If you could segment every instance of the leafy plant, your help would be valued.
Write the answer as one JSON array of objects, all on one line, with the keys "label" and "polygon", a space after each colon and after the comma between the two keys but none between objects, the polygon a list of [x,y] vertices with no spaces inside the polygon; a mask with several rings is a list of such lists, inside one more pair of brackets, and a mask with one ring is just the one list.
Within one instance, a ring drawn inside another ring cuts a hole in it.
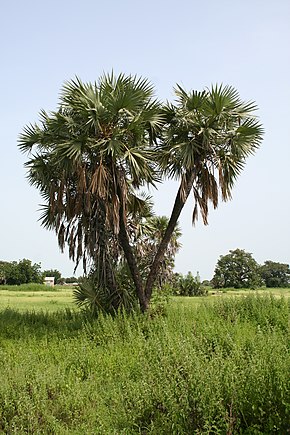
[{"label": "leafy plant", "polygon": [[240,249],[231,250],[229,254],[220,257],[217,263],[212,281],[213,288],[226,288],[230,287],[237,288],[256,288],[264,284],[259,271],[259,265],[252,256],[252,254]]},{"label": "leafy plant", "polygon": [[270,261],[268,260],[261,266],[259,271],[261,276],[265,283],[266,287],[275,287],[277,288],[282,287],[286,287],[290,286],[290,270],[289,265],[277,262]]},{"label": "leafy plant", "polygon": [[180,275],[178,280],[177,282],[178,294],[181,296],[203,296],[207,294],[207,290],[205,288],[201,283],[200,278],[198,272],[195,278],[190,271],[184,276]]}]

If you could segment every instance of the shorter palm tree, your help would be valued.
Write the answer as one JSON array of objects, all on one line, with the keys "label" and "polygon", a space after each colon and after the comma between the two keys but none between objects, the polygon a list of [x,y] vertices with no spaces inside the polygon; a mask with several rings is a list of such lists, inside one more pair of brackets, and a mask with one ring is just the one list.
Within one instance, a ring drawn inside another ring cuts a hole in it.
[{"label": "shorter palm tree", "polygon": [[200,92],[193,91],[188,93],[179,86],[175,90],[177,99],[176,104],[169,104],[163,108],[166,121],[163,127],[157,156],[164,175],[179,180],[180,184],[175,200],[170,218],[147,278],[145,292],[146,299],[150,300],[152,290],[164,257],[165,252],[170,241],[178,219],[189,195],[193,192],[194,204],[192,222],[195,223],[200,210],[204,224],[208,223],[209,202],[216,208],[220,198],[224,201],[231,199],[231,192],[238,175],[242,172],[247,158],[256,151],[261,142],[264,130],[253,114],[257,107],[253,102],[243,102],[235,89],[229,86],[215,86],[210,89]]}]

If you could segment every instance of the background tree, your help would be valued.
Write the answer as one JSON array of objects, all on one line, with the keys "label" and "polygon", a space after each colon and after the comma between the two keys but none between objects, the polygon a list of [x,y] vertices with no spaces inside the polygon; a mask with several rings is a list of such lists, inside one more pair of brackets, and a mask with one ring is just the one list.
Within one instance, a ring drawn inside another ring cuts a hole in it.
[{"label": "background tree", "polygon": [[252,256],[252,254],[240,249],[230,250],[229,254],[220,257],[217,263],[212,281],[213,288],[226,288],[230,287],[237,288],[254,288],[263,285],[259,270],[259,266]]},{"label": "background tree", "polygon": [[176,283],[177,290],[177,294],[181,296],[203,296],[207,294],[207,291],[201,282],[200,277],[198,271],[196,276],[194,277],[191,272],[188,272],[184,277],[181,273]]},{"label": "background tree", "polygon": [[70,284],[78,282],[82,280],[82,278],[78,278],[74,276],[70,277],[68,277],[64,279],[65,283]]},{"label": "background tree", "polygon": [[5,283],[9,285],[17,285],[29,283],[43,283],[41,269],[41,265],[36,263],[34,265],[29,259],[23,259],[18,262],[14,261],[10,262],[0,262],[0,271],[1,279],[3,284]]},{"label": "background tree", "polygon": [[6,261],[0,261],[0,284],[6,284],[8,276],[9,276],[11,267],[11,263]]},{"label": "background tree", "polygon": [[290,283],[290,270],[289,265],[277,262],[270,261],[268,260],[261,266],[260,271],[261,276],[265,283],[266,287],[289,287]]}]

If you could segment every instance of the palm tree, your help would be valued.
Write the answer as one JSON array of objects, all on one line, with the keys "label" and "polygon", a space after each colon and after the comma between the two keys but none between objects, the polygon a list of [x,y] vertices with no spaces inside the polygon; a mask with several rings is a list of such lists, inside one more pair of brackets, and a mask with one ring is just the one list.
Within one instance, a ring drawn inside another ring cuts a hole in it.
[{"label": "palm tree", "polygon": [[263,130],[253,113],[257,108],[253,102],[243,102],[235,89],[229,86],[216,86],[202,92],[193,91],[188,93],[178,85],[175,91],[177,99],[176,104],[167,104],[164,108],[164,114],[166,121],[163,127],[161,140],[158,152],[159,162],[165,176],[178,179],[180,183],[168,225],[153,262],[146,281],[145,292],[146,299],[150,300],[152,289],[165,253],[178,219],[190,192],[193,192],[194,204],[192,220],[194,224],[200,210],[204,224],[208,224],[208,206],[211,202],[216,209],[220,198],[224,201],[231,199],[231,193],[234,183],[244,167],[246,158],[255,152],[262,140]]},{"label": "palm tree", "polygon": [[[131,274],[142,311],[148,309],[154,283],[164,261],[182,209],[191,191],[195,199],[192,222],[196,222],[199,210],[206,225],[209,201],[216,208],[220,198],[225,201],[231,198],[231,191],[237,177],[243,169],[246,158],[257,149],[261,141],[263,130],[252,114],[257,109],[254,103],[241,101],[237,91],[228,86],[214,87],[207,91],[186,93],[179,85],[176,90],[177,102],[162,107],[154,98],[152,86],[145,80],[130,76],[104,75],[96,84],[84,84],[78,79],[66,83],[62,92],[58,111],[50,113],[41,112],[41,124],[27,126],[20,138],[20,149],[32,154],[27,164],[29,181],[40,190],[45,202],[41,218],[43,226],[56,230],[60,247],[68,245],[70,257],[78,263],[83,258],[84,269],[89,258],[98,277],[97,282],[103,293],[109,291],[114,308],[118,308],[120,293],[113,268],[120,256],[119,246],[121,246]],[[137,262],[138,254],[134,248],[134,218],[141,203],[137,192],[145,185],[155,185],[162,176],[181,180],[168,226],[160,232],[161,241],[158,248],[154,247],[156,254],[151,263],[145,284]]]},{"label": "palm tree", "polygon": [[146,303],[141,279],[128,235],[126,222],[128,197],[145,184],[154,184],[158,179],[153,151],[156,134],[163,122],[159,103],[155,100],[152,86],[145,80],[130,76],[120,75],[116,77],[112,74],[102,76],[98,83],[86,84],[77,79],[65,84],[63,88],[58,111],[50,113],[41,112],[41,125],[31,125],[25,128],[19,142],[20,149],[24,152],[33,154],[27,164],[29,181],[39,189],[45,201],[43,212],[41,219],[43,225],[57,232],[59,244],[62,249],[68,244],[70,257],[78,263],[82,258],[85,270],[87,258],[92,259],[94,267],[99,276],[99,285],[109,288],[114,293],[118,292],[112,268],[112,254],[109,241],[115,239],[121,244],[131,272],[142,309],[146,309]]}]

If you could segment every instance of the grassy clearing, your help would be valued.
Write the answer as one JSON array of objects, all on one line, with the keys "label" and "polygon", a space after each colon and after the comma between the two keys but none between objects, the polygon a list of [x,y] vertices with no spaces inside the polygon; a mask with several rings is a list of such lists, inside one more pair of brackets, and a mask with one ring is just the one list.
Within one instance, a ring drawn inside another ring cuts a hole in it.
[{"label": "grassy clearing", "polygon": [[46,310],[50,312],[54,312],[62,309],[69,308],[73,309],[76,307],[73,303],[72,292],[72,288],[67,287],[56,286],[52,288],[44,285],[35,284],[37,285],[27,284],[29,285],[13,286],[0,286],[0,310],[8,308],[18,310],[22,312],[34,310],[35,311]]},{"label": "grassy clearing", "polygon": [[180,297],[170,303],[165,317],[128,316],[120,314],[115,318],[105,317],[90,321],[79,313],[66,310],[55,312],[22,312],[9,309],[0,311],[0,433],[59,434],[257,434],[288,433],[290,417],[289,300],[268,296],[251,295],[242,298],[224,297],[207,299],[207,304],[192,298],[190,304]]},{"label": "grassy clearing", "polygon": [[[66,286],[56,286],[52,288],[41,284],[25,284],[20,286],[0,286],[0,310],[7,308],[18,310],[22,312],[29,311],[43,311],[55,312],[62,309],[70,309],[77,310],[76,306],[73,302],[73,288]],[[171,300],[174,301],[174,306],[184,305],[190,307],[199,305],[204,302],[210,302],[217,298],[226,298],[234,296],[245,296],[255,294],[266,295],[270,294],[274,296],[290,298],[290,289],[275,289],[241,290],[231,289],[209,290],[209,295],[205,297],[172,297]]]}]

